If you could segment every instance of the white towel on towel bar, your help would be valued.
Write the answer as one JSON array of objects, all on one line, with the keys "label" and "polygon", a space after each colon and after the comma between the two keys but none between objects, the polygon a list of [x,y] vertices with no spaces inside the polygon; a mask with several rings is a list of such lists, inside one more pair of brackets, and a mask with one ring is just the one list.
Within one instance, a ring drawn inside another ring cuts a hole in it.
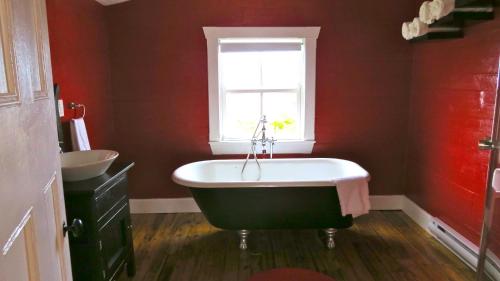
[{"label": "white towel on towel bar", "polygon": [[73,151],[78,151],[91,150],[90,145],[86,129],[85,123],[82,117],[77,119],[71,119],[70,124],[71,138]]},{"label": "white towel on towel bar", "polygon": [[369,199],[369,194],[368,183],[365,178],[358,180],[350,180],[343,182],[337,183],[336,186],[342,213],[343,216],[349,215],[349,214],[355,217],[368,213],[371,207]]}]

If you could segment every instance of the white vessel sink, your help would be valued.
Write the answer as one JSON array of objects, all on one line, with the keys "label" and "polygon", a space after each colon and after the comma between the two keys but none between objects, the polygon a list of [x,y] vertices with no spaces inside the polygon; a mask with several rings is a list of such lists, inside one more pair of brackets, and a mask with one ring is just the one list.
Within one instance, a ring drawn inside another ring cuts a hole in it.
[{"label": "white vessel sink", "polygon": [[61,160],[62,176],[64,181],[76,181],[83,180],[99,176],[105,173],[112,163],[118,157],[119,153],[111,150],[90,150],[88,151],[78,151],[63,153],[61,156]]}]

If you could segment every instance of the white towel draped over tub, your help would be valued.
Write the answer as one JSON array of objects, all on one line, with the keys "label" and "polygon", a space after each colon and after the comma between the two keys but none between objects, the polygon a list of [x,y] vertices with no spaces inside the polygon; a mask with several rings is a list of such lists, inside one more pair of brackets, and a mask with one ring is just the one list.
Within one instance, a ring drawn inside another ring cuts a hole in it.
[{"label": "white towel draped over tub", "polygon": [[345,216],[350,214],[355,217],[368,213],[371,207],[370,205],[368,183],[366,179],[361,179],[357,180],[351,180],[343,182],[342,181],[336,184],[337,191],[341,208],[342,215]]},{"label": "white towel draped over tub", "polygon": [[84,120],[83,118],[80,118],[76,119],[71,119],[70,124],[71,138],[73,151],[78,151],[91,150],[90,145]]}]

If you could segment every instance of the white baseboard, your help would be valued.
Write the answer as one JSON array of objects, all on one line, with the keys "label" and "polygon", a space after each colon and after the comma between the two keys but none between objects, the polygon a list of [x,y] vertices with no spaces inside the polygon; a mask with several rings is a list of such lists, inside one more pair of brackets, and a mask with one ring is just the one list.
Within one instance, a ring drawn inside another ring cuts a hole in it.
[{"label": "white baseboard", "polygon": [[[475,271],[477,266],[479,247],[456,231],[451,227],[439,219],[431,215],[410,199],[404,196],[403,203],[403,207],[402,211],[408,216],[460,259],[468,266]],[[486,273],[494,280],[500,280],[500,259],[491,252],[489,252],[487,258],[485,268]],[[445,232],[439,230],[437,226],[438,224]],[[447,231],[448,235],[445,234]]]},{"label": "white baseboard", "polygon": [[403,195],[371,195],[370,198],[371,210],[402,210],[403,208],[403,204],[406,197]]},{"label": "white baseboard", "polygon": [[161,198],[157,199],[129,199],[130,205],[131,213],[135,214],[152,213],[192,213],[201,212],[201,211],[196,203],[193,198]]},{"label": "white baseboard", "polygon": [[405,196],[403,196],[402,209],[403,212],[407,215],[421,227],[430,233],[429,226],[432,222],[433,218],[430,214],[415,203],[412,200]]},{"label": "white baseboard", "polygon": [[[190,213],[201,212],[193,198],[187,197],[185,198],[169,198],[147,199],[129,199],[130,203],[131,213],[135,214],[148,213]],[[375,195],[370,196],[371,210],[402,210],[406,197],[402,195]]]},{"label": "white baseboard", "polygon": [[433,218],[430,214],[420,207],[410,199],[404,195],[370,195],[371,210],[401,210],[421,227],[430,233],[429,226],[432,222]]}]

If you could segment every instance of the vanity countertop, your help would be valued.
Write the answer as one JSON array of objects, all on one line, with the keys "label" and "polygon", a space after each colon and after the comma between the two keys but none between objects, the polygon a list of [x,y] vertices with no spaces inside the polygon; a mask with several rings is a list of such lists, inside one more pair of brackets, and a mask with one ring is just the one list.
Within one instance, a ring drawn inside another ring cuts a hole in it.
[{"label": "vanity countertop", "polygon": [[96,177],[80,181],[70,182],[64,182],[63,185],[65,194],[92,194],[101,193],[101,189],[103,189],[110,182],[118,178],[123,175],[133,167],[136,163],[128,161],[129,162],[117,162],[113,163],[107,171],[103,175]]}]

